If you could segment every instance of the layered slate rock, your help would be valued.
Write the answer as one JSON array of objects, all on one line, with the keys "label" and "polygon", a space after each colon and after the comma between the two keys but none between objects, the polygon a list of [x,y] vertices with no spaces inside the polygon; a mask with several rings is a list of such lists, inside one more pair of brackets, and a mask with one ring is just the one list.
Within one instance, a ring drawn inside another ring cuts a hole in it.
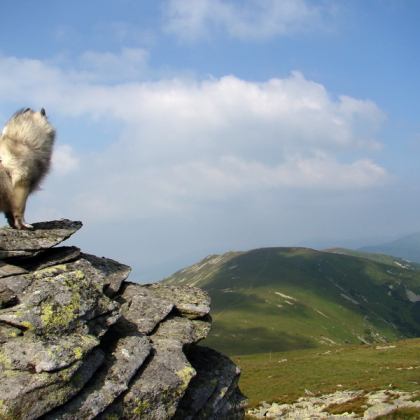
[{"label": "layered slate rock", "polygon": [[19,231],[7,227],[0,230],[0,419],[40,419],[45,420],[104,419],[239,419],[244,418],[245,397],[241,394],[237,385],[240,370],[228,359],[215,351],[197,345],[209,332],[211,325],[209,296],[201,290],[193,287],[171,287],[158,284],[142,285],[127,282],[131,268],[110,259],[85,254],[75,247],[56,246],[81,228],[82,223],[66,220],[34,224],[34,231]]}]

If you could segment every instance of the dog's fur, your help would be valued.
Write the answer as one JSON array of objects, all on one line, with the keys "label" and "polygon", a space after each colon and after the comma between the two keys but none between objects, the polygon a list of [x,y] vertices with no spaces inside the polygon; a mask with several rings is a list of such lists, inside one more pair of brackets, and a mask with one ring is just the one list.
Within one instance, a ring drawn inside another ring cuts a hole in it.
[{"label": "dog's fur", "polygon": [[19,229],[32,229],[32,226],[25,222],[24,215],[27,199],[30,194],[39,188],[41,182],[50,169],[52,151],[55,138],[55,130],[48,121],[44,108],[39,112],[28,108],[17,112],[6,124],[0,136],[0,211],[4,212],[10,226]]}]

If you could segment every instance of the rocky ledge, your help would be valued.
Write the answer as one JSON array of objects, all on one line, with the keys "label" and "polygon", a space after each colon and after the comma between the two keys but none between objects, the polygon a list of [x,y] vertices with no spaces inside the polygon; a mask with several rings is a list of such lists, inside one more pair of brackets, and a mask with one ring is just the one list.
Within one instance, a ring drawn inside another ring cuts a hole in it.
[{"label": "rocky ledge", "polygon": [[244,419],[245,399],[238,387],[240,370],[226,357],[211,349],[197,345],[209,332],[211,325],[209,296],[203,291],[193,287],[171,287],[158,284],[140,285],[126,281],[131,269],[127,266],[106,258],[101,258],[83,253],[76,247],[56,246],[81,228],[82,223],[64,220],[34,224],[34,231],[19,231],[6,227],[0,229],[0,419],[17,420],[21,419],[64,420],[90,419],[101,420],[134,419]]}]

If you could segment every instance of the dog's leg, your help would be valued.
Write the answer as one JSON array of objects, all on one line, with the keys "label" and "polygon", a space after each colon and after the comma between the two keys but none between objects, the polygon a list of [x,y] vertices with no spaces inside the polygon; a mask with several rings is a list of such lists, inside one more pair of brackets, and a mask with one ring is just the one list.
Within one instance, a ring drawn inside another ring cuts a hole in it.
[{"label": "dog's leg", "polygon": [[14,220],[13,213],[11,209],[11,201],[12,193],[13,189],[11,179],[9,175],[4,168],[1,163],[1,157],[0,160],[0,211],[4,212],[9,225],[14,228]]},{"label": "dog's leg", "polygon": [[5,215],[7,220],[10,227],[14,228],[15,226],[15,220],[12,211],[8,211],[4,213],[6,214]]},{"label": "dog's leg", "polygon": [[[11,202],[12,212],[12,222],[15,228],[20,229],[33,229],[32,225],[26,223],[24,218],[24,214],[26,206],[26,202],[30,191],[29,185],[25,183],[19,182],[14,186],[12,196]],[[10,219],[6,214],[10,225]]]}]

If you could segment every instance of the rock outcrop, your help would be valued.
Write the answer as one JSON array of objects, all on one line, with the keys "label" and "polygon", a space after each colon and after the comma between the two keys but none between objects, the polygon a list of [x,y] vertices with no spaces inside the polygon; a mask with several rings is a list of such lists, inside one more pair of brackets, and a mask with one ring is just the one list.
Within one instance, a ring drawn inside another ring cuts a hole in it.
[{"label": "rock outcrop", "polygon": [[158,284],[140,285],[126,281],[131,269],[115,261],[82,253],[77,247],[56,246],[81,228],[82,223],[65,220],[34,224],[34,231],[20,231],[7,228],[0,228],[0,419],[16,420],[21,419],[63,420],[92,419],[98,420],[141,419],[244,419],[245,397],[239,392],[238,383],[240,371],[228,358],[213,350],[196,345],[209,333],[211,325],[209,296],[201,290],[193,287],[172,287]]}]

